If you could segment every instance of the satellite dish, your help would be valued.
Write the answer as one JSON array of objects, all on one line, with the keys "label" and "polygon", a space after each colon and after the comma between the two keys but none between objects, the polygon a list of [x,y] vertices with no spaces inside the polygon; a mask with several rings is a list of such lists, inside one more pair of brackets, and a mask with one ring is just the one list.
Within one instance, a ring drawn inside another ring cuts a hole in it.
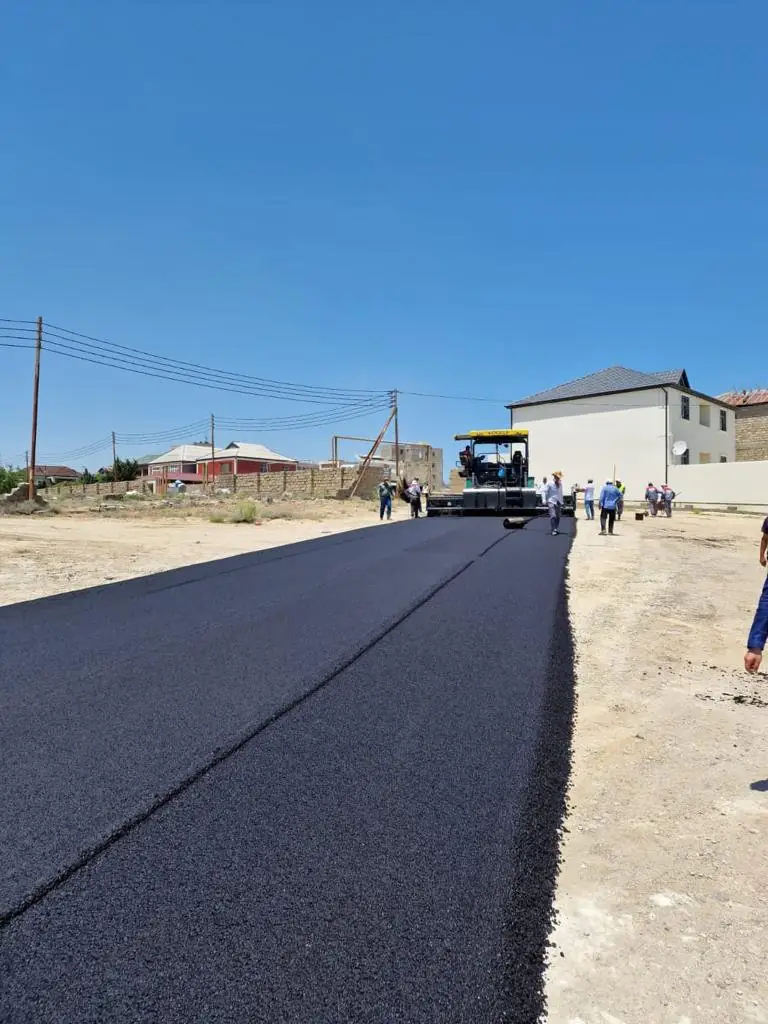
[{"label": "satellite dish", "polygon": [[688,451],[688,446],[686,442],[681,440],[674,442],[672,449],[672,453],[676,456],[681,456]]}]

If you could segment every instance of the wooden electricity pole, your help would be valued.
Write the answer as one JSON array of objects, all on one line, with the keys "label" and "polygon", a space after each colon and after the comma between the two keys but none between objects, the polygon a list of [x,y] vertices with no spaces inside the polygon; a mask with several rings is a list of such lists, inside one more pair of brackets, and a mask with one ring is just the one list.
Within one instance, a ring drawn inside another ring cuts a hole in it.
[{"label": "wooden electricity pole", "polygon": [[114,484],[116,480],[116,435],[113,430],[111,434],[112,446],[112,453],[113,457],[112,472],[111,491],[114,492]]},{"label": "wooden electricity pole", "polygon": [[211,414],[210,421],[211,447],[211,457],[212,461],[211,466],[211,473],[210,475],[212,483],[211,488],[212,494],[215,488],[215,470],[216,466],[215,457],[215,421],[214,414]]},{"label": "wooden electricity pole", "polygon": [[43,328],[43,317],[37,317],[37,324],[33,392],[32,427],[30,451],[30,459],[28,471],[28,499],[34,500],[36,491],[35,480],[38,416],[39,378]]},{"label": "wooden electricity pole", "polygon": [[399,436],[398,401],[398,393],[396,389],[393,391],[394,421],[395,451],[395,460],[396,476],[399,485],[400,473],[400,459]]}]

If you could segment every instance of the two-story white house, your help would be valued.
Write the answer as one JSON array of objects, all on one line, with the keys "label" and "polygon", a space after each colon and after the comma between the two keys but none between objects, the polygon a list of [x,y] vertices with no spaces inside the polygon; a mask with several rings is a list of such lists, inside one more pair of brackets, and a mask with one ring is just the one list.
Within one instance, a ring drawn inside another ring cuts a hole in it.
[{"label": "two-story white house", "polygon": [[627,486],[627,499],[641,499],[649,482],[660,484],[668,480],[670,467],[679,464],[730,462],[735,460],[735,411],[726,402],[691,389],[685,369],[650,373],[614,366],[538,393],[509,404],[512,426],[529,430],[531,470],[537,481],[556,470],[564,472],[564,486],[584,485],[590,477],[598,486],[610,478],[620,478]]}]

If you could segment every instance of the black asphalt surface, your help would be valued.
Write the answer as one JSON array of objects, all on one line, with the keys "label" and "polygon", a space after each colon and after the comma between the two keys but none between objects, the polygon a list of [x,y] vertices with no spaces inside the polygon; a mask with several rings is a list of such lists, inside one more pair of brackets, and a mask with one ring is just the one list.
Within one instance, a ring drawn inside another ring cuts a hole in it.
[{"label": "black asphalt surface", "polygon": [[0,795],[0,1020],[11,1022],[376,1022],[535,1022],[541,1009],[540,984],[568,766],[574,681],[563,581],[571,524],[554,539],[540,520],[519,531],[504,531],[499,520],[432,520],[352,533],[0,610],[0,736],[4,782]]}]

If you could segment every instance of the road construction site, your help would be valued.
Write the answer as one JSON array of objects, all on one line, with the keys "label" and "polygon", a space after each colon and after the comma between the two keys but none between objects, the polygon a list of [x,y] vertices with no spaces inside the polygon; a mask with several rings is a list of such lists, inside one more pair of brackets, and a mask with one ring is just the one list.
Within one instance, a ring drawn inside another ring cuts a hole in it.
[{"label": "road construction site", "polygon": [[[4,608],[0,612],[4,753],[0,1018],[9,1022],[190,1020],[223,1021],[536,1021],[544,1012],[556,1024],[768,1020],[760,958],[766,942],[764,876],[766,694],[738,668],[758,586],[759,521],[749,517],[682,514],[668,520],[622,521],[609,539],[581,520],[551,538],[542,519],[510,533],[495,519],[380,523],[370,504],[329,520],[298,518],[236,524],[155,515],[67,514],[0,518]],[[111,580],[76,573],[88,555]],[[557,868],[570,773],[570,807]],[[43,587],[33,569],[45,563]]]}]

